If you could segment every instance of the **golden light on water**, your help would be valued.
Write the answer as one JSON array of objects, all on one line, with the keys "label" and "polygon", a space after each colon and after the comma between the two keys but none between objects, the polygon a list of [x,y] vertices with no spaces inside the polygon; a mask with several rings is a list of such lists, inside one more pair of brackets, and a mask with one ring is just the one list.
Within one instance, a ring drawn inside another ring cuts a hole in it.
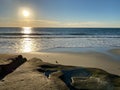
[{"label": "golden light on water", "polygon": [[32,28],[30,27],[24,27],[22,28],[22,32],[23,34],[27,34],[27,35],[23,35],[23,38],[25,36],[25,38],[22,39],[21,44],[21,51],[24,52],[30,52],[34,51],[36,47],[36,43],[35,40],[31,39],[29,35],[31,32],[32,34]]},{"label": "golden light on water", "polygon": [[23,27],[22,33],[24,34],[28,34],[32,33],[32,28],[30,27]]},{"label": "golden light on water", "polygon": [[32,51],[34,46],[33,47],[33,43],[30,38],[24,38],[22,44],[23,42],[22,48],[22,52],[31,52]]}]

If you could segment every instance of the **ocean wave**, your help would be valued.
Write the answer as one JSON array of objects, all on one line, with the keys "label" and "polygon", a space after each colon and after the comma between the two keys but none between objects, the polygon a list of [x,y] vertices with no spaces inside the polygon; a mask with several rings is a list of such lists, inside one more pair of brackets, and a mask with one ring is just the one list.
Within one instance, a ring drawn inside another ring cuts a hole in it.
[{"label": "ocean wave", "polygon": [[15,35],[14,36],[8,35],[0,35],[0,38],[120,38],[120,35],[80,35],[82,36],[76,35],[39,35],[41,36],[37,35],[39,36],[33,35],[25,35],[27,34],[19,36]]},{"label": "ocean wave", "polygon": [[[92,35],[92,34],[87,34],[87,33],[0,33],[0,35]],[[93,35],[94,35],[94,34]]]},{"label": "ocean wave", "polygon": [[117,28],[112,29],[114,28],[97,28],[99,29],[95,28],[83,28],[85,29],[81,28],[47,28],[41,29],[43,28],[37,28],[39,29],[34,28],[29,31],[25,31],[19,28],[0,28],[0,38],[29,38],[27,37],[32,38],[120,38],[120,28],[116,29]]}]

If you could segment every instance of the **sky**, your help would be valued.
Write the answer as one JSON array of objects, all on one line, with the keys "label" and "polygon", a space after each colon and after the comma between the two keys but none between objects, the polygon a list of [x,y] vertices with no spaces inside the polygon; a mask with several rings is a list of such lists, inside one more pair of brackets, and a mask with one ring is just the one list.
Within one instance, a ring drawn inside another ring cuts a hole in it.
[{"label": "sky", "polygon": [[[0,0],[0,26],[3,27],[22,27],[26,26],[33,27],[120,27],[120,0]],[[23,10],[27,10],[30,14],[27,18],[23,16],[22,12]]]}]

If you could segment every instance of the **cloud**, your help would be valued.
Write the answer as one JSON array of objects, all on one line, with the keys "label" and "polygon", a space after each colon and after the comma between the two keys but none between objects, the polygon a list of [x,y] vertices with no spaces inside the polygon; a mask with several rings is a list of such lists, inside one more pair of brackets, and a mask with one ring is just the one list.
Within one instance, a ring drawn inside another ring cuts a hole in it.
[{"label": "cloud", "polygon": [[35,27],[53,27],[61,25],[59,24],[61,23],[57,21],[47,20],[14,20],[6,19],[8,20],[0,19],[0,26],[3,27],[1,26],[5,27],[3,26],[7,27],[5,26],[10,27],[22,27],[26,26]]},{"label": "cloud", "polygon": [[108,22],[110,23],[106,22],[66,22],[68,23],[64,23],[64,27],[120,27],[120,22]]},{"label": "cloud", "polygon": [[92,22],[88,21],[90,22],[63,22],[52,20],[31,20],[33,19],[29,20],[13,20],[9,19],[3,20],[5,19],[0,19],[0,26],[4,26],[7,27],[5,26],[10,27],[22,27],[26,26],[33,27],[79,27],[77,28],[82,27],[120,27],[120,22],[96,22],[90,21]]}]

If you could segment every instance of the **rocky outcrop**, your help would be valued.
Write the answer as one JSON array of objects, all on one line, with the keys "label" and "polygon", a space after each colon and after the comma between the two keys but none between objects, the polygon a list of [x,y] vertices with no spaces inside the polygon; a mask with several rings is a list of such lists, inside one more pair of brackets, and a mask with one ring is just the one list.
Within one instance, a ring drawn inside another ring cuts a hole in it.
[{"label": "rocky outcrop", "polygon": [[58,71],[51,73],[49,76],[49,78],[58,78],[64,74],[60,71]]},{"label": "rocky outcrop", "polygon": [[103,70],[95,68],[88,68],[78,67],[74,67],[58,65],[51,64],[45,63],[47,64],[43,64],[39,67],[38,71],[39,71],[45,74],[45,76],[49,78],[49,79],[56,80],[57,83],[57,80],[61,79],[66,85],[70,90],[119,90],[120,86],[120,81],[119,83],[120,78],[119,76],[110,74]]},{"label": "rocky outcrop", "polygon": [[99,76],[99,78],[95,77],[88,77],[90,78],[82,77],[72,77],[72,79],[71,77],[72,81],[71,85],[75,88],[79,90],[83,89],[81,90],[85,89],[86,90],[95,90],[93,89],[98,90],[113,90],[113,85],[112,87],[111,83],[106,80],[102,80]]},{"label": "rocky outcrop", "polygon": [[17,57],[13,58],[11,58],[7,59],[12,61],[8,64],[6,64],[0,65],[0,79],[4,78],[6,75],[14,71],[14,70],[25,62],[27,61],[27,59],[22,57],[22,55],[18,55]]},{"label": "rocky outcrop", "polygon": [[[0,82],[0,90],[17,90],[15,89],[24,90],[120,90],[120,77],[116,75],[110,74],[103,70],[95,68],[91,68],[77,67],[60,65],[52,64],[44,62],[43,63],[41,59],[37,59],[35,58],[31,60],[28,60],[24,65],[23,63],[27,60],[20,55],[14,58],[9,58],[10,61],[12,61],[8,64],[6,64],[0,65],[0,76],[2,80]],[[8,75],[6,75],[10,73],[12,74]],[[14,69],[19,68],[16,70]],[[20,66],[21,65],[23,66]]]}]

